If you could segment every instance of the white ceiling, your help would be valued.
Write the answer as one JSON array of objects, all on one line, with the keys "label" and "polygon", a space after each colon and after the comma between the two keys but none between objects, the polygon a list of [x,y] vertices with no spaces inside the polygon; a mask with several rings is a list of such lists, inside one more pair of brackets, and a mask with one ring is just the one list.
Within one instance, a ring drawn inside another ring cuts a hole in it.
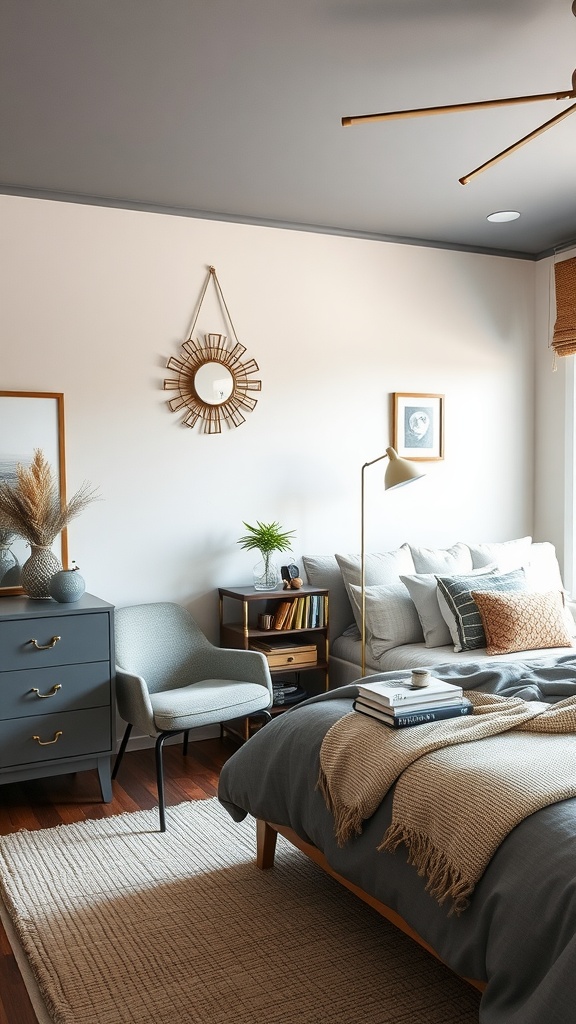
[{"label": "white ceiling", "polygon": [[[457,179],[573,103],[556,101],[342,128],[341,116],[569,89],[576,60],[576,21],[569,0],[0,0],[0,192],[109,204],[360,235],[537,258],[576,242],[576,113],[463,187]],[[488,213],[515,208],[523,216],[513,223],[489,224]]]}]

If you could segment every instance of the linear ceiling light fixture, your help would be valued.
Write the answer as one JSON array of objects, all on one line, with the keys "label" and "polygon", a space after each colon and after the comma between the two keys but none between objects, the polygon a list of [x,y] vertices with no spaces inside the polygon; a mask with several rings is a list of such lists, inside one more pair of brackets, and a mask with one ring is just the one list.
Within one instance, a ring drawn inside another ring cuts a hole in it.
[{"label": "linear ceiling light fixture", "polygon": [[[341,119],[342,127],[365,123],[410,118],[512,105],[538,101],[576,99],[576,69],[572,76],[571,89],[556,92],[469,102],[430,107],[391,111],[380,113],[346,116]],[[482,172],[519,149],[524,145],[576,111],[576,104],[573,104],[513,144],[470,172],[458,179],[461,184],[466,184]],[[576,18],[576,0],[572,0],[572,13]]]}]

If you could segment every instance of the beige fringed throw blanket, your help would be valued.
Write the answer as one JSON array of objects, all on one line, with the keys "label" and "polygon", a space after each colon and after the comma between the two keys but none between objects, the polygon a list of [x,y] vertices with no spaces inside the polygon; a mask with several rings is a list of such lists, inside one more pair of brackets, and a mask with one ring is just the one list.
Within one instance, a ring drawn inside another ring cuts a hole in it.
[{"label": "beige fringed throw blanket", "polygon": [[354,711],[337,721],[326,734],[321,748],[319,786],[335,819],[335,835],[340,846],[362,830],[362,823],[373,814],[395,781],[392,821],[378,849],[393,850],[402,843],[406,845],[410,862],[427,881],[426,889],[441,903],[452,900],[451,912],[460,913],[468,904],[471,893],[502,840],[523,818],[550,804],[576,795],[576,695],[552,705],[471,691],[466,694],[475,706],[471,716],[396,730]]}]

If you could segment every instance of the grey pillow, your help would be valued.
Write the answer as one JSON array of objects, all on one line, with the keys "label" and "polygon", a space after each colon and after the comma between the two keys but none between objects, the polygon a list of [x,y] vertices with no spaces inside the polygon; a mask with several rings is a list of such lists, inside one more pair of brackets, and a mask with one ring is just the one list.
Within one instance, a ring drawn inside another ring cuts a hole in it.
[{"label": "grey pillow", "polygon": [[[366,639],[376,659],[389,650],[400,645],[412,643],[421,643],[423,638],[421,625],[415,606],[402,585],[398,582],[392,585],[366,586],[365,593]],[[361,624],[361,586],[351,585],[350,591]]]},{"label": "grey pillow", "polygon": [[424,636],[425,646],[431,648],[449,645],[452,641],[450,630],[440,611],[437,595],[437,579],[434,573],[409,576],[400,576],[401,581],[407,589],[414,605],[419,618]]},{"label": "grey pillow", "polygon": [[[448,645],[454,641],[446,620],[440,608],[438,593],[437,575],[433,573],[425,573],[416,575],[400,577],[407,589],[415,605],[423,630],[426,647],[433,648]],[[474,577],[487,574],[490,570],[494,571],[494,567],[488,567],[475,570],[467,574],[457,574]]]},{"label": "grey pillow", "polygon": [[475,575],[447,577],[437,577],[438,589],[438,601],[441,612],[447,622],[454,644],[455,652],[484,648],[486,644],[486,639],[479,610],[471,595],[471,591],[487,592],[491,591],[502,592],[525,590],[526,585],[524,569],[518,569],[502,575],[489,572],[484,575]]}]

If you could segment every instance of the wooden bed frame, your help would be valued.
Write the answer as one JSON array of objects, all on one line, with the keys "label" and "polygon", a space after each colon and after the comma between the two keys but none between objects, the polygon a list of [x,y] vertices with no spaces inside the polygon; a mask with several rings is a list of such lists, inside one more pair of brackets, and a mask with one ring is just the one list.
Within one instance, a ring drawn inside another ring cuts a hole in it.
[{"label": "wooden bed frame", "polygon": [[[257,818],[257,866],[263,870],[273,868],[278,834],[281,835],[323,869],[329,875],[373,908],[382,916],[419,944],[441,962],[444,963],[432,946],[423,939],[419,935],[400,915],[341,875],[332,868],[321,851],[301,838],[289,827],[276,824]],[[463,980],[481,992],[486,988],[486,982],[464,977]]]}]

